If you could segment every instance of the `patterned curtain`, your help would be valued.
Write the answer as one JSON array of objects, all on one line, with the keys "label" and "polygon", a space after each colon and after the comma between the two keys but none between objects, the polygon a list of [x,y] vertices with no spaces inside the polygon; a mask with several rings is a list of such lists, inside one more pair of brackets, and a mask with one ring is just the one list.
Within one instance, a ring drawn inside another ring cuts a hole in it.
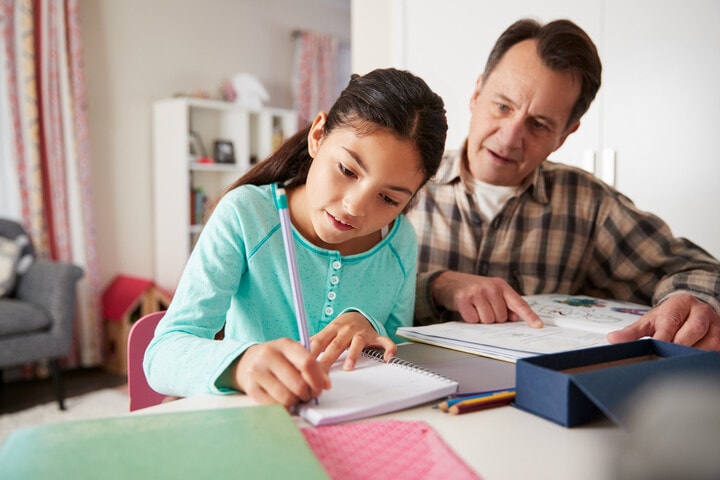
[{"label": "patterned curtain", "polygon": [[348,44],[341,42],[332,36],[315,32],[304,31],[295,33],[296,41],[296,47],[293,77],[293,93],[295,104],[295,108],[298,112],[298,127],[302,128],[313,120],[319,111],[327,112],[348,82],[350,77],[350,49]]},{"label": "patterned curtain", "polygon": [[102,361],[103,338],[100,304],[100,283],[96,250],[93,192],[91,184],[88,133],[88,118],[78,0],[0,0],[0,59],[2,63],[0,70],[0,171],[0,215],[21,220],[31,236],[39,256],[51,259],[75,263],[83,267],[85,275],[79,286],[75,339],[72,354],[63,362],[66,367],[99,365]]}]

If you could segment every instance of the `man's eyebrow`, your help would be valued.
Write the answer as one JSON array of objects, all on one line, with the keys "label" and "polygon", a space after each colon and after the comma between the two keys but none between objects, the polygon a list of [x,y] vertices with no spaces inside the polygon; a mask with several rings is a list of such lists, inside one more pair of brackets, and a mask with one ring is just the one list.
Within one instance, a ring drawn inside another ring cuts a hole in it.
[{"label": "man's eyebrow", "polygon": [[[358,165],[360,169],[366,172],[368,171],[366,166],[360,156],[355,152],[345,147],[342,147],[355,161]],[[385,188],[412,196],[414,195],[414,192],[405,187],[401,186],[391,185],[384,185]]]}]

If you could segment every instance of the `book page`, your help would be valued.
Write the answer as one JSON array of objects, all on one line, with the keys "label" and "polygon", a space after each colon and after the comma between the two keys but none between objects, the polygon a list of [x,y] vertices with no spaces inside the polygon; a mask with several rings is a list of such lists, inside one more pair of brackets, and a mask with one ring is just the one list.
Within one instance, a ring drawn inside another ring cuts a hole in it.
[{"label": "book page", "polygon": [[322,393],[317,404],[310,402],[298,406],[297,413],[314,425],[322,425],[352,420],[390,412],[422,404],[448,395],[457,391],[458,383],[427,371],[398,363],[386,363],[379,359],[363,355],[358,361],[354,370],[346,371],[342,369],[343,355],[334,363],[330,371],[331,389]]},{"label": "book page", "polygon": [[605,345],[609,344],[606,338],[608,332],[620,329],[637,321],[650,307],[627,302],[597,299],[592,297],[550,294],[523,297],[544,322],[546,326],[538,329],[530,327],[524,322],[511,322],[491,324],[469,324],[461,322],[450,322],[419,327],[400,327],[397,332],[399,336],[415,341],[512,362],[520,358]]},{"label": "book page", "polygon": [[608,300],[579,295],[544,294],[523,297],[529,305],[545,323],[565,328],[577,329],[607,334],[611,331],[617,330],[633,323],[650,310],[651,307],[629,302],[614,300]]},{"label": "book page", "polygon": [[402,327],[398,329],[397,334],[407,339],[445,347],[507,361],[514,361],[518,358],[608,344],[604,334],[563,328],[552,325],[547,325],[540,329],[533,328],[522,322],[514,322],[491,324],[470,324],[459,322],[448,322],[420,327]]}]

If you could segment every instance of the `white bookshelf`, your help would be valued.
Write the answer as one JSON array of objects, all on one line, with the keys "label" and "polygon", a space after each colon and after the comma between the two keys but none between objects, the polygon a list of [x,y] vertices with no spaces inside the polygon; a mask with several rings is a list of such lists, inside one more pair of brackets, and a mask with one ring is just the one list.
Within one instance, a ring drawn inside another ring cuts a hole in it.
[{"label": "white bookshelf", "polygon": [[[202,228],[202,221],[191,222],[191,192],[195,189],[202,189],[210,202],[215,201],[227,186],[249,169],[253,163],[263,160],[272,152],[279,134],[286,138],[297,131],[297,115],[294,110],[275,108],[251,110],[223,101],[190,98],[170,98],[154,102],[152,120],[153,135],[154,273],[156,284],[170,291],[174,291],[194,242]],[[191,154],[191,130],[200,137],[207,157],[213,158],[213,145],[216,140],[232,141],[236,163],[202,163],[198,161],[200,156]]]}]

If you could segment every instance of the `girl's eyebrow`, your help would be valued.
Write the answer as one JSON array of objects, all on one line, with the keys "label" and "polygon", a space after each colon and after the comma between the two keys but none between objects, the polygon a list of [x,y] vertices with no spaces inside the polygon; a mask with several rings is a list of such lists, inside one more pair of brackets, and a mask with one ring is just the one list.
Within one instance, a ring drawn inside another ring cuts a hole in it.
[{"label": "girl's eyebrow", "polygon": [[[367,168],[362,160],[359,155],[353,151],[345,147],[342,147],[356,162],[361,170],[368,172]],[[384,187],[397,192],[404,193],[411,197],[415,194],[406,187],[393,185],[384,185]]]}]

